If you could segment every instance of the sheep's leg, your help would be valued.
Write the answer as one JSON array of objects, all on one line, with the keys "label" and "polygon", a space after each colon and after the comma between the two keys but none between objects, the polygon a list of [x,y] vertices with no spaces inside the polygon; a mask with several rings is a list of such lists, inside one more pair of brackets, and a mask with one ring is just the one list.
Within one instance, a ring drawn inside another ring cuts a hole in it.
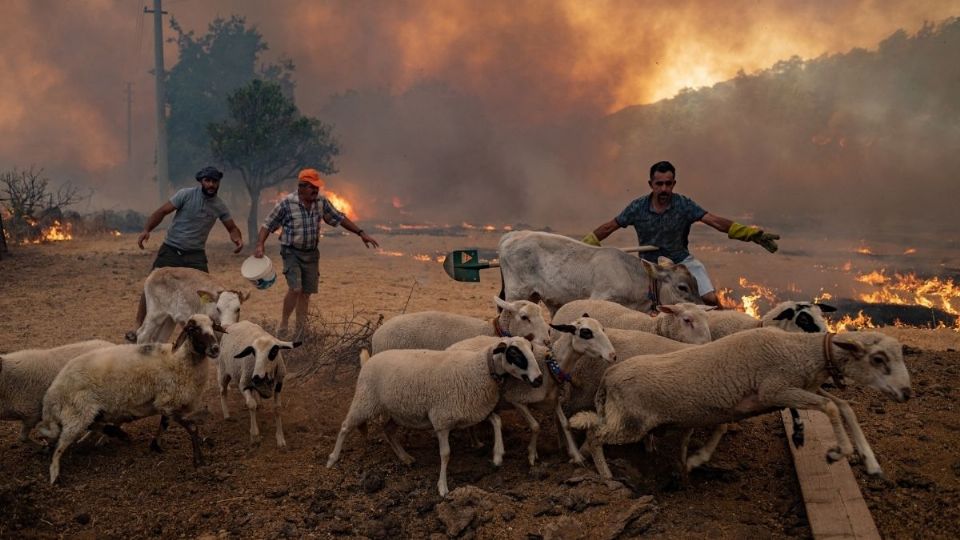
[{"label": "sheep's leg", "polygon": [[537,444],[540,427],[539,423],[525,404],[510,402],[518,410],[519,410],[528,423],[531,433],[531,438],[528,447],[528,460],[530,467],[534,466],[538,457],[537,448]]},{"label": "sheep's leg", "polygon": [[836,404],[846,424],[851,431],[856,448],[858,452],[863,458],[865,467],[868,474],[878,476],[884,474],[861,428],[854,412],[847,402],[821,389],[818,393],[826,397]]},{"label": "sheep's leg", "polygon": [[556,413],[562,435],[565,440],[568,454],[572,462],[582,466],[584,463],[584,458],[577,446],[569,427],[569,422],[563,411],[559,402],[556,408]]},{"label": "sheep's leg", "polygon": [[230,413],[226,397],[228,389],[229,383],[231,379],[229,375],[219,379],[220,401],[223,416],[225,420],[230,418]]},{"label": "sheep's leg", "polygon": [[353,406],[350,411],[342,424],[342,425],[333,450],[329,456],[326,464],[327,468],[332,468],[334,464],[338,461],[341,453],[343,443],[346,437],[355,426],[362,425],[364,426],[363,430],[365,435],[366,428],[365,427],[366,421],[364,418],[363,420],[353,417],[352,412]]},{"label": "sheep's leg", "polygon": [[168,429],[169,423],[169,418],[165,415],[161,415],[157,430],[150,444],[150,449],[155,452],[160,453],[164,451],[160,443],[160,439],[163,433]]},{"label": "sheep's leg", "polygon": [[275,391],[274,398],[274,411],[276,418],[276,436],[277,446],[280,448],[285,448],[286,444],[283,429],[281,413],[282,409],[281,395],[279,391]]},{"label": "sheep's leg", "polygon": [[502,423],[500,417],[495,413],[491,413],[487,419],[492,424],[494,435],[493,460],[493,464],[499,467],[502,463],[504,452],[505,453],[502,432]]},{"label": "sheep's leg", "polygon": [[796,448],[802,447],[804,443],[804,424],[799,415],[798,409],[791,408],[789,409],[792,419],[793,429],[793,433],[791,438]]},{"label": "sheep's leg", "polygon": [[447,476],[447,468],[449,461],[450,454],[449,437],[449,430],[439,430],[437,434],[439,444],[440,462],[441,460],[440,476],[438,482],[438,489],[441,497],[445,497],[448,493]]},{"label": "sheep's leg", "polygon": [[722,424],[715,428],[707,442],[692,456],[684,459],[686,470],[689,471],[704,464],[710,460],[723,435],[728,431],[728,424]]},{"label": "sheep's leg", "polygon": [[589,428],[587,431],[587,440],[585,444],[590,448],[590,453],[593,459],[598,472],[603,479],[612,479],[612,474],[606,461],[603,448],[603,442],[598,437],[596,433],[596,428]]},{"label": "sheep's leg", "polygon": [[200,443],[199,431],[195,423],[188,420],[177,414],[173,416],[174,420],[184,428],[189,434],[191,441],[193,453],[193,463],[196,468],[204,464]]},{"label": "sheep's leg", "polygon": [[415,459],[405,451],[405,450],[396,439],[396,433],[398,426],[392,419],[388,419],[383,428],[385,437],[388,443],[402,463],[406,465],[410,465],[414,463]]},{"label": "sheep's leg", "polygon": [[253,390],[243,390],[242,392],[250,417],[250,440],[251,444],[258,444],[260,441],[260,434],[257,419],[257,412],[258,402]]},{"label": "sheep's leg", "polygon": [[772,406],[819,410],[828,416],[837,440],[837,446],[831,448],[827,451],[826,460],[831,463],[845,457],[849,458],[853,455],[854,450],[850,440],[846,433],[839,409],[835,403],[829,398],[797,388],[787,388],[766,399]]},{"label": "sheep's leg", "polygon": [[50,476],[50,485],[54,484],[58,478],[60,470],[60,459],[67,447],[87,430],[82,427],[80,423],[69,423],[62,426],[61,432],[56,445],[49,470]]}]

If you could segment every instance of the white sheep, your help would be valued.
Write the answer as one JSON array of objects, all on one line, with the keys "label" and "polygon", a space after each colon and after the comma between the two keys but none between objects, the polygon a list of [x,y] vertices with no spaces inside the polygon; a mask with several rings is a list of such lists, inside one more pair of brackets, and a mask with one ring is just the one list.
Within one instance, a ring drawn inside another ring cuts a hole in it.
[{"label": "white sheep", "polygon": [[278,447],[286,447],[281,418],[281,392],[286,372],[286,367],[281,350],[299,347],[301,342],[282,341],[267,332],[260,326],[249,321],[241,321],[226,327],[228,333],[223,336],[217,364],[217,380],[219,385],[221,408],[225,419],[231,418],[226,399],[229,382],[234,381],[243,397],[250,416],[250,436],[253,443],[259,442],[260,436],[256,414],[259,400],[274,398],[274,413],[276,417],[276,441]]},{"label": "white sheep", "polygon": [[494,296],[494,302],[501,311],[493,320],[487,320],[451,313],[436,311],[429,311],[398,315],[388,320],[374,332],[371,341],[373,355],[391,349],[421,349],[442,350],[459,341],[481,335],[500,337],[525,337],[539,344],[547,344],[549,339],[549,330],[538,305],[524,300],[508,302]]},{"label": "white sheep", "polygon": [[90,351],[115,345],[105,340],[88,340],[48,349],[27,349],[0,355],[0,420],[15,421],[22,422],[19,438],[22,442],[28,440],[31,429],[39,423],[42,417],[42,407],[44,394],[61,369],[73,358]]},{"label": "white sheep", "polygon": [[[595,362],[603,365],[599,370],[616,361],[616,352],[600,323],[593,318],[581,317],[568,324],[551,326],[556,332],[551,339],[550,349],[534,345],[533,350],[541,371],[551,374],[538,389],[514,379],[509,379],[504,382],[499,406],[509,404],[521,412],[527,422],[532,434],[528,447],[528,462],[533,467],[537,458],[537,440],[541,426],[529,409],[529,405],[545,402],[556,417],[570,456],[576,463],[582,463],[583,457],[577,449],[562,411],[557,400],[560,387],[571,381],[569,371],[583,358],[584,363]],[[477,350],[495,344],[497,338],[489,336],[479,336],[453,344],[447,350]]]},{"label": "white sheep", "polygon": [[819,388],[830,375],[840,384],[845,376],[861,384],[875,388],[900,403],[911,397],[910,378],[903,360],[901,345],[897,340],[876,332],[833,334],[786,333],[778,330],[762,328],[739,333],[711,343],[661,355],[639,356],[625,360],[606,371],[595,399],[595,412],[580,412],[570,419],[571,427],[588,431],[587,443],[599,472],[605,478],[612,477],[603,454],[602,444],[623,444],[639,441],[657,426],[689,428],[717,425],[788,407],[819,410],[829,416],[838,444],[827,452],[827,461],[853,457],[854,451],[843,425],[851,430],[857,452],[863,457],[868,474],[879,475],[882,471],[848,403]]},{"label": "white sheep", "polygon": [[604,327],[643,331],[653,333],[683,343],[701,344],[711,341],[711,329],[706,312],[715,308],[686,302],[669,305],[659,305],[655,308],[660,314],[654,317],[607,300],[582,299],[569,302],[559,309],[553,319],[554,323],[568,323],[586,313],[601,323]]},{"label": "white sheep", "polygon": [[[572,366],[570,374],[575,383],[564,388],[564,393],[559,402],[563,423],[567,425],[567,419],[580,411],[593,411],[595,404],[595,397],[604,373],[609,366],[591,360],[585,357]],[[660,354],[688,348],[694,346],[643,331],[606,328],[605,331],[611,343],[617,351],[618,359],[622,360],[643,354]],[[582,453],[577,450],[575,462],[583,462]],[[573,444],[572,435],[568,440],[569,445]]]},{"label": "white sheep", "polygon": [[[765,313],[760,320],[742,312],[731,310],[714,311],[707,314],[714,340],[737,332],[762,327],[778,328],[788,332],[822,333],[829,329],[822,313],[837,311],[834,307],[826,304],[794,301],[785,301],[778,304]],[[709,441],[690,461],[693,467],[707,461],[727,426],[721,426],[719,430],[714,432]],[[790,409],[793,425],[792,441],[799,449],[804,443],[804,425],[797,410]]]},{"label": "white sheep", "polygon": [[50,468],[50,483],[54,483],[59,475],[59,460],[66,448],[88,429],[102,429],[103,424],[112,423],[118,424],[158,414],[172,418],[186,429],[191,438],[194,466],[202,463],[199,434],[196,425],[188,417],[198,406],[208,380],[209,358],[216,358],[219,353],[218,337],[214,332],[223,332],[222,328],[205,315],[196,314],[188,319],[175,344],[118,345],[95,350],[74,358],[57,375],[43,399],[43,420],[38,430],[42,436],[56,443]]},{"label": "white sheep", "polygon": [[241,304],[249,298],[249,294],[226,289],[218,284],[209,274],[193,268],[173,267],[165,267],[154,269],[144,282],[144,294],[146,302],[146,313],[143,323],[136,332],[136,344],[163,342],[168,341],[177,324],[183,325],[195,312],[205,314],[218,324],[225,326],[238,321]]},{"label": "white sheep", "polygon": [[441,463],[438,487],[441,498],[448,493],[446,472],[450,454],[449,437],[450,430],[468,427],[487,419],[493,425],[495,437],[494,464],[502,464],[503,446],[500,418],[494,411],[500,397],[501,381],[508,375],[525,381],[535,387],[542,384],[543,378],[528,341],[520,337],[499,338],[497,343],[480,351],[461,350],[437,351],[420,349],[390,350],[368,357],[365,349],[361,354],[361,366],[353,399],[327,463],[328,469],[338,461],[344,439],[352,429],[383,416],[388,418],[384,428],[385,437],[400,460],[407,465],[415,460],[400,445],[393,435],[398,426],[434,430],[438,438]]}]

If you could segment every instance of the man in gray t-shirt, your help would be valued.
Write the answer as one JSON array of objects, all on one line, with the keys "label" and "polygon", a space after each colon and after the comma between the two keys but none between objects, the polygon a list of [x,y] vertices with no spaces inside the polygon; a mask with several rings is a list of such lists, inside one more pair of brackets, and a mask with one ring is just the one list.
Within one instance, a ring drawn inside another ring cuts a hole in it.
[{"label": "man in gray t-shirt", "polygon": [[699,292],[705,303],[720,307],[719,300],[702,263],[693,257],[688,250],[688,237],[692,223],[699,221],[727,234],[729,238],[755,242],[772,253],[776,251],[778,235],[767,233],[755,226],[746,226],[707,212],[691,199],[672,192],[675,185],[675,168],[668,161],[661,161],[651,167],[649,184],[651,193],[634,200],[614,219],[605,223],[584,238],[583,242],[596,246],[614,231],[631,225],[635,228],[640,245],[652,245],[660,248],[655,251],[642,253],[642,257],[655,263],[659,256],[669,257],[675,264],[684,264],[697,281]]},{"label": "man in gray t-shirt", "polygon": [[[170,227],[154,261],[152,268],[171,267],[191,267],[208,273],[205,245],[214,223],[219,219],[223,224],[236,247],[233,253],[239,253],[243,247],[242,233],[233,220],[225,204],[217,195],[223,173],[214,167],[205,167],[196,173],[195,178],[201,184],[193,188],[184,188],[178,191],[163,205],[151,214],[138,238],[139,249],[145,249],[144,244],[150,237],[150,232],[159,225],[168,214],[176,212]],[[137,316],[137,327],[141,326],[146,313],[145,296],[141,295]],[[127,340],[131,337],[136,341],[135,332],[127,332]]]}]

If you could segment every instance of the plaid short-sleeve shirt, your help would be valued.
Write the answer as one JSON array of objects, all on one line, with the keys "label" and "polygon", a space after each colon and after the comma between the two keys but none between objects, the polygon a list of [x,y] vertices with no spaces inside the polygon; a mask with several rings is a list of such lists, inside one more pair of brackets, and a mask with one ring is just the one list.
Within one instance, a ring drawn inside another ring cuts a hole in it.
[{"label": "plaid short-sleeve shirt", "polygon": [[297,192],[293,192],[280,200],[265,220],[263,226],[271,233],[282,226],[280,244],[300,250],[312,250],[317,248],[321,219],[328,224],[335,227],[344,219],[345,215],[333,206],[325,197],[319,196],[317,200],[309,209],[301,203]]},{"label": "plaid short-sleeve shirt", "polygon": [[688,236],[692,224],[702,219],[707,212],[691,199],[674,193],[669,207],[662,213],[655,212],[651,205],[651,198],[649,194],[632,201],[615,219],[620,227],[634,226],[640,245],[653,245],[659,247],[658,251],[640,253],[641,257],[655,263],[658,256],[666,256],[675,263],[679,263],[691,255],[688,250]]}]

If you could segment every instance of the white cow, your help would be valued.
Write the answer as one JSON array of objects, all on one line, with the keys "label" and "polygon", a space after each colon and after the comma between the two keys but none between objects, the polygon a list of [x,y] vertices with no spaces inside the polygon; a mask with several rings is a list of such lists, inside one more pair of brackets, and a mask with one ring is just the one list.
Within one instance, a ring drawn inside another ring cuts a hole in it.
[{"label": "white cow", "polygon": [[696,281],[684,265],[674,263],[663,256],[656,265],[615,248],[591,246],[561,235],[532,231],[513,231],[502,236],[498,248],[503,284],[500,297],[508,301],[521,300],[542,301],[553,314],[564,304],[573,300],[586,298],[612,301],[632,309],[649,313],[658,305],[685,302],[702,304]]}]

